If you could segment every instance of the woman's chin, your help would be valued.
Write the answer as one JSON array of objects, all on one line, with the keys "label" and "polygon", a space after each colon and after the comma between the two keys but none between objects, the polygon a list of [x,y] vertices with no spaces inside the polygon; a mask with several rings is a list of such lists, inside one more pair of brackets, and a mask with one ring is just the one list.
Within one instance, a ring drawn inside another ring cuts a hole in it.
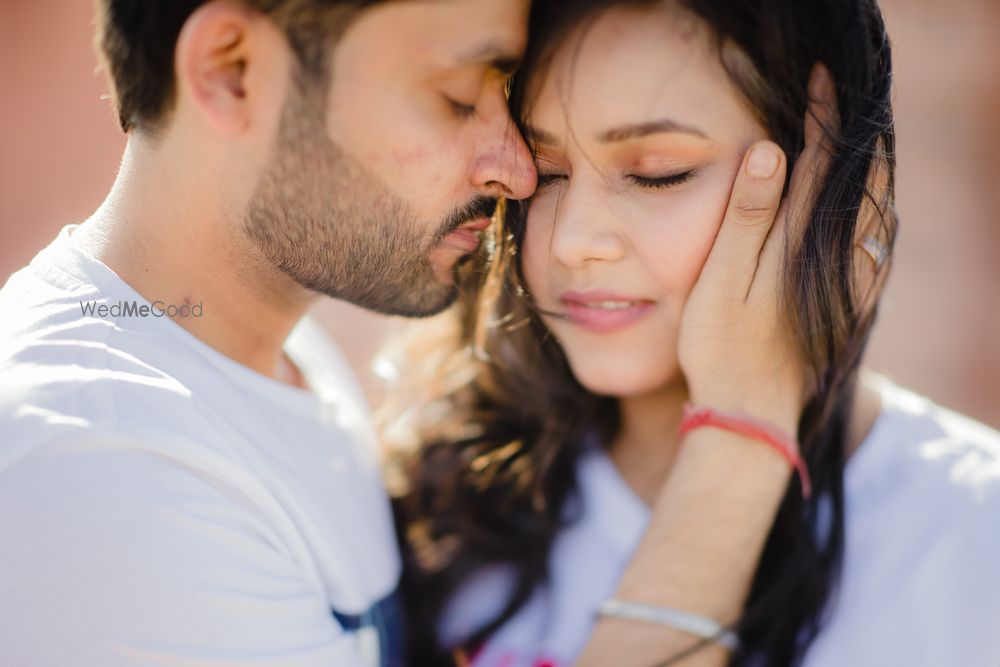
[{"label": "woman's chin", "polygon": [[651,374],[648,369],[641,370],[631,373],[620,370],[613,372],[602,372],[594,371],[574,372],[579,383],[590,392],[596,395],[618,398],[628,398],[642,396],[661,391],[670,383],[671,378],[666,374]]}]

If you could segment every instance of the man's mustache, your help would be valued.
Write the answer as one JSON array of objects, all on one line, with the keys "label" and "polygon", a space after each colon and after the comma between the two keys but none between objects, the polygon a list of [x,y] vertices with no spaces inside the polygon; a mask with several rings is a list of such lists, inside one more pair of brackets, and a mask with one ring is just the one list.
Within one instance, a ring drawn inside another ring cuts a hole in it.
[{"label": "man's mustache", "polygon": [[477,196],[461,207],[452,212],[445,220],[435,240],[435,244],[439,243],[451,233],[463,225],[472,221],[491,217],[496,208],[497,199],[485,196]]}]

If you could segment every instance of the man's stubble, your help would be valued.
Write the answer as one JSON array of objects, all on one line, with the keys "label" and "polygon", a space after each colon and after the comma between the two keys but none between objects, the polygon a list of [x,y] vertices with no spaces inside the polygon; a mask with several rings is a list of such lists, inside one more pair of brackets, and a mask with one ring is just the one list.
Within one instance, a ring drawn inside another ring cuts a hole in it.
[{"label": "man's stubble", "polygon": [[[277,270],[307,289],[384,314],[418,317],[433,315],[447,308],[457,297],[457,287],[438,278],[428,257],[432,249],[469,216],[459,211],[435,227],[421,222],[409,206],[327,135],[324,94],[300,80],[294,84],[283,109],[274,154],[252,198],[242,225],[244,234]],[[486,202],[478,201],[471,207],[484,211]]]}]

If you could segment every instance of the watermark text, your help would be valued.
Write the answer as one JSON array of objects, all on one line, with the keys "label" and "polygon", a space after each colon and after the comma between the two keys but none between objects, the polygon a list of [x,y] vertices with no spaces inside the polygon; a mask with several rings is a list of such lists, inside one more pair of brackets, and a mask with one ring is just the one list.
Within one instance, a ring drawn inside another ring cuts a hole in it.
[{"label": "watermark text", "polygon": [[119,301],[111,304],[94,301],[80,301],[82,315],[87,317],[116,318],[141,317],[161,317],[165,315],[171,318],[181,318],[192,317],[199,318],[203,316],[203,305],[201,301],[191,304],[168,304],[160,300],[147,303],[134,301]]}]

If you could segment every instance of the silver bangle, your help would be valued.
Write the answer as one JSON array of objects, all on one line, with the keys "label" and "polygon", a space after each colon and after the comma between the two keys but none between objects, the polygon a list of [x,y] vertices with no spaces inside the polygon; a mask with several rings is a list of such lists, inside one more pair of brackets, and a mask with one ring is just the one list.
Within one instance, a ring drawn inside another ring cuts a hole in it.
[{"label": "silver bangle", "polygon": [[735,633],[711,619],[666,607],[609,599],[600,606],[597,613],[598,617],[606,617],[645,622],[678,629],[703,639],[714,641],[731,652],[736,651],[739,646],[739,640]]}]

